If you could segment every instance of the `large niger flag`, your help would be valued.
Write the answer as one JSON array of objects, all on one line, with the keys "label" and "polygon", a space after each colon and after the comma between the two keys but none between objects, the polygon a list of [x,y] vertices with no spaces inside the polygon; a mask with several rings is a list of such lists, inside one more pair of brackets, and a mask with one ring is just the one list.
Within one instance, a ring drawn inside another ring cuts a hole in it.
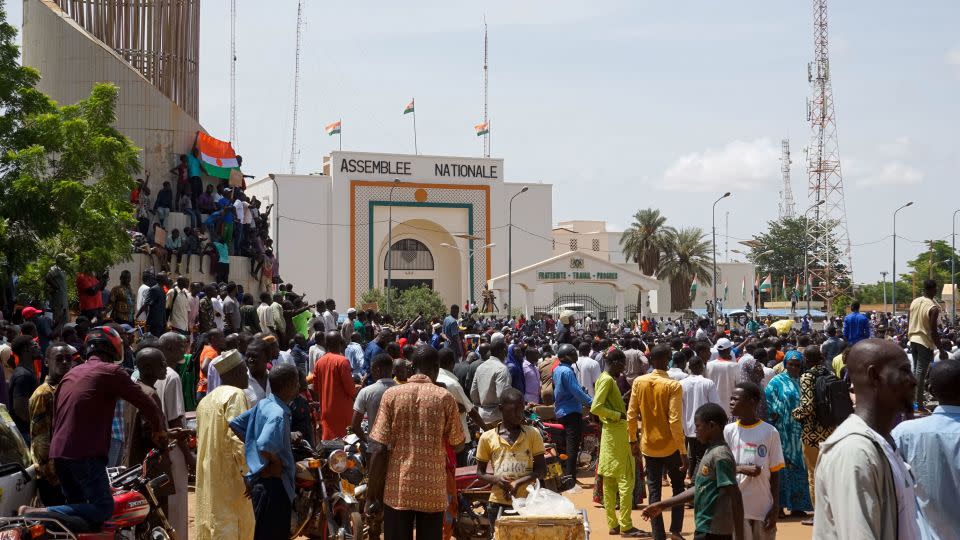
[{"label": "large niger flag", "polygon": [[226,179],[230,178],[230,171],[239,167],[235,152],[230,143],[216,139],[202,132],[198,132],[196,145],[200,153],[200,158],[206,172],[210,176]]}]

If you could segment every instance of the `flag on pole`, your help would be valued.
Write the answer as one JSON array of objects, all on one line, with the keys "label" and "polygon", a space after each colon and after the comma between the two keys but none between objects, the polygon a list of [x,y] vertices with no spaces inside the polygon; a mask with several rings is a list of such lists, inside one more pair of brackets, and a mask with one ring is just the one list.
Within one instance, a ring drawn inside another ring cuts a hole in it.
[{"label": "flag on pole", "polygon": [[760,292],[766,292],[771,290],[772,286],[772,277],[770,273],[769,273],[759,286]]},{"label": "flag on pole", "polygon": [[728,284],[725,280],[723,290],[723,299],[724,303],[727,299],[728,295]]},{"label": "flag on pole", "polygon": [[787,288],[786,290],[787,284],[785,274],[782,278],[782,292],[785,300],[788,297],[787,292]]},{"label": "flag on pole", "polygon": [[745,277],[746,276],[742,277],[741,288],[741,295],[743,299],[746,299],[746,284]]},{"label": "flag on pole", "polygon": [[794,289],[794,290],[799,292],[800,290],[800,286],[801,280],[799,275],[798,274],[795,280]]},{"label": "flag on pole", "polygon": [[412,99],[411,100],[406,106],[404,109],[403,114],[413,113],[415,110],[415,101],[416,100]]},{"label": "flag on pole", "polygon": [[489,133],[489,122],[484,122],[475,125],[476,135],[479,136],[485,135]]},{"label": "flag on pole", "polygon": [[341,132],[341,121],[337,121],[329,124],[325,126],[325,132],[330,136],[342,133]]},{"label": "flag on pole", "polygon": [[690,289],[690,296],[692,302],[695,299],[697,291],[697,282],[695,277],[691,284]]},{"label": "flag on pole", "polygon": [[201,161],[207,174],[214,177],[225,179],[229,179],[231,170],[235,169],[239,169],[239,164],[234,150],[229,142],[216,139],[203,132],[197,132],[196,148],[199,150]]},{"label": "flag on pole", "polygon": [[812,275],[808,277],[808,278],[806,286],[806,295],[808,298],[812,297]]}]

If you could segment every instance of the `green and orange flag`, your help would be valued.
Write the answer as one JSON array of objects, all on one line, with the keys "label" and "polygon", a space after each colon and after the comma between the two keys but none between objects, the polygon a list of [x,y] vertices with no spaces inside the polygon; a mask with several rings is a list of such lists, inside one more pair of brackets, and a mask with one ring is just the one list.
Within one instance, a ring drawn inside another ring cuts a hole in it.
[{"label": "green and orange flag", "polygon": [[229,179],[231,170],[239,169],[239,163],[235,152],[230,142],[219,140],[203,132],[197,132],[196,148],[200,151],[200,159],[207,174],[214,177],[225,179]]}]

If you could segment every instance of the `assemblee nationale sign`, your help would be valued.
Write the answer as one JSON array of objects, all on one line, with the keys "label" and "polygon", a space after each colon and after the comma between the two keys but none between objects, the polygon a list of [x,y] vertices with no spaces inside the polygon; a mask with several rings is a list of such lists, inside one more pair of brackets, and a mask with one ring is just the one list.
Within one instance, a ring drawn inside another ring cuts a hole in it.
[{"label": "assemblee nationale sign", "polygon": [[593,273],[589,272],[571,272],[562,271],[558,272],[537,272],[537,280],[549,281],[558,280],[564,281],[579,280],[601,281],[618,280],[618,272],[597,272]]}]

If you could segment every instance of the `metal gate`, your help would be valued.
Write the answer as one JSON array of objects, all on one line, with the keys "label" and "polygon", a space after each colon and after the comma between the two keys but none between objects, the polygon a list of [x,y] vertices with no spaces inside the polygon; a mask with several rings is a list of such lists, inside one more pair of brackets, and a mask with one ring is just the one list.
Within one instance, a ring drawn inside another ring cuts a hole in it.
[{"label": "metal gate", "polygon": [[608,320],[617,318],[617,309],[615,305],[604,305],[597,301],[594,297],[588,295],[570,294],[557,296],[551,304],[544,306],[534,306],[534,313],[543,314],[551,313],[555,317],[559,316],[563,311],[568,309],[578,313],[581,318],[588,315],[596,318],[600,320]]}]

